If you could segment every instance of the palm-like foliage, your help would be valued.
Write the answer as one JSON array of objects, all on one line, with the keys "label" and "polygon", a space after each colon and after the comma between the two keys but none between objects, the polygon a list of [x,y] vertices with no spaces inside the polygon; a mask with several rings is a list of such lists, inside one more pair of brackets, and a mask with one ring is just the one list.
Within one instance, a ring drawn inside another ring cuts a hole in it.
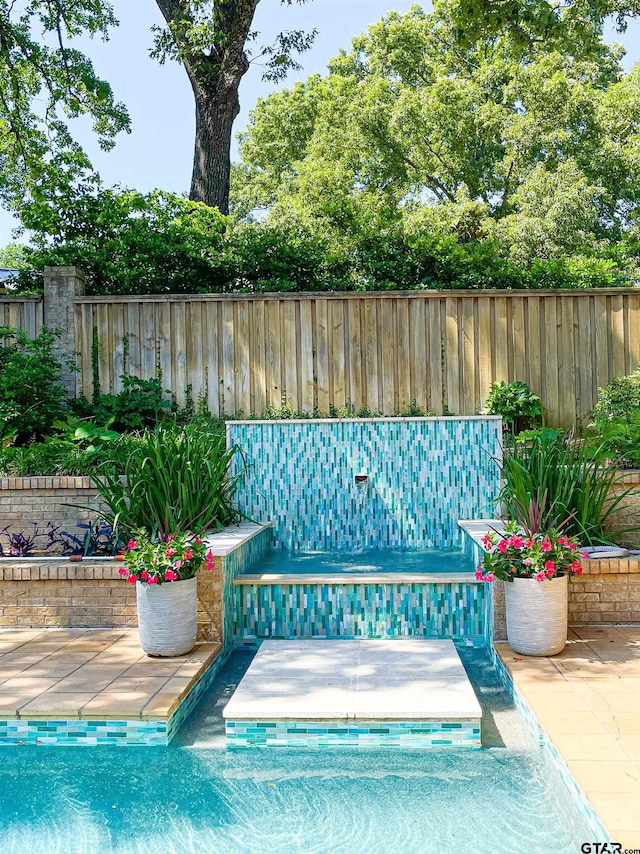
[{"label": "palm-like foliage", "polygon": [[229,464],[239,449],[235,447],[227,449],[224,434],[212,432],[204,426],[194,423],[183,427],[165,426],[146,432],[132,448],[124,464],[124,477],[114,462],[104,463],[94,481],[106,507],[102,515],[109,524],[127,533],[144,530],[160,538],[186,530],[198,532],[213,528],[218,529],[240,517],[232,502],[238,477],[229,477]]},{"label": "palm-like foliage", "polygon": [[504,482],[499,498],[509,518],[516,520],[531,530],[541,532],[562,527],[564,533],[578,538],[582,544],[587,545],[612,542],[610,538],[623,531],[605,533],[611,515],[625,497],[626,491],[614,496],[612,488],[622,480],[618,469],[605,464],[605,449],[601,446],[594,449],[573,442],[555,431],[547,431],[534,438],[528,446],[517,444],[505,450],[502,469]]}]

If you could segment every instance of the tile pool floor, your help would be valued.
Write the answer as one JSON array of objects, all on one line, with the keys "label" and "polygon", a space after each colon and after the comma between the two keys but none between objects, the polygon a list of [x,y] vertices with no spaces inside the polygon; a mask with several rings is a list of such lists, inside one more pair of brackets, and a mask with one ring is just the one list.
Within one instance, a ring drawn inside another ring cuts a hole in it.
[{"label": "tile pool floor", "polygon": [[46,630],[10,629],[0,631],[0,716],[9,718],[46,719],[61,717],[68,719],[121,719],[160,720],[169,718],[219,653],[220,644],[200,643],[188,655],[169,659],[151,659],[144,654],[139,645],[137,630],[50,629]]},{"label": "tile pool floor", "polygon": [[640,626],[628,627],[583,627],[572,630],[565,650],[559,655],[548,658],[525,657],[515,654],[507,643],[496,643],[496,648],[516,687],[534,713],[546,734],[566,763],[571,773],[615,841],[621,844],[623,849],[640,849]]}]

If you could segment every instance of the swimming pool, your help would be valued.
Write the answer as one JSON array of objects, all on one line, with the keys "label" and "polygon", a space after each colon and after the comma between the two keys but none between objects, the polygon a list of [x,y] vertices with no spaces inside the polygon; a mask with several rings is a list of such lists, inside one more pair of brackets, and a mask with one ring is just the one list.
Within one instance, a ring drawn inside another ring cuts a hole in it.
[{"label": "swimming pool", "polygon": [[249,653],[236,652],[192,720],[170,748],[64,749],[7,747],[0,750],[0,850],[5,854],[111,854],[180,854],[194,851],[209,854],[382,854],[496,854],[526,851],[530,854],[573,854],[590,835],[565,791],[555,787],[538,750],[532,746],[482,650],[466,650],[462,654],[487,715],[484,731],[490,747],[474,753],[398,751],[225,751],[221,709],[248,664]]},{"label": "swimming pool", "polygon": [[412,549],[369,549],[361,551],[346,550],[325,552],[321,551],[302,551],[296,552],[274,551],[259,565],[250,569],[251,573],[294,575],[334,575],[404,573],[402,574],[445,573],[471,573],[473,568],[470,559],[462,550]]}]

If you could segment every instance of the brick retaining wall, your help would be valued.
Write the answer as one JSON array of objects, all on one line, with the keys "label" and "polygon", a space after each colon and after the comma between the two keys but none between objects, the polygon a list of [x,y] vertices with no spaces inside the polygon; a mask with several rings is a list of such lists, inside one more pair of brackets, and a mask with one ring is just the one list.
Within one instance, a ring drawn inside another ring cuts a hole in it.
[{"label": "brick retaining wall", "polygon": [[[84,561],[75,563],[59,561],[7,562],[0,566],[0,628],[12,627],[31,628],[64,628],[94,627],[117,628],[137,626],[136,589],[118,574],[123,563],[112,561]],[[198,577],[199,613],[199,639],[221,642],[223,621],[222,592],[222,567],[224,558],[216,558],[213,571],[202,570]]]},{"label": "brick retaining wall", "polygon": [[625,472],[621,484],[613,488],[613,493],[618,495],[631,487],[632,489],[612,514],[609,521],[609,531],[622,530],[629,528],[636,529],[616,538],[616,541],[627,547],[640,548],[640,470],[630,470]]},{"label": "brick retaining wall", "polygon": [[[37,525],[40,533],[46,535],[48,522],[83,539],[86,530],[77,528],[78,523],[83,523],[95,519],[98,502],[98,493],[89,477],[1,477],[0,482],[0,529],[10,526],[13,532],[23,531],[27,536],[33,532],[33,524]],[[9,538],[5,535],[0,535],[0,543],[6,552]],[[46,545],[46,537],[38,537],[39,544]],[[55,549],[47,550],[47,554],[56,554]]]},{"label": "brick retaining wall", "polygon": [[585,625],[597,623],[640,623],[640,558],[625,558],[608,560],[588,560],[583,562],[584,568],[582,576],[571,576],[569,586],[569,625]]},{"label": "brick retaining wall", "polygon": [[[14,560],[0,560],[0,628],[14,627],[27,628],[90,628],[94,627],[117,628],[137,626],[136,589],[118,573],[123,566],[121,561],[92,559],[77,562],[64,559]],[[214,555],[214,570],[202,569],[198,575],[198,640],[230,643],[231,631],[225,609],[224,595],[225,573],[233,575],[260,556],[270,542],[270,529],[244,522],[207,538]],[[251,550],[250,543],[259,544],[259,548]]]}]

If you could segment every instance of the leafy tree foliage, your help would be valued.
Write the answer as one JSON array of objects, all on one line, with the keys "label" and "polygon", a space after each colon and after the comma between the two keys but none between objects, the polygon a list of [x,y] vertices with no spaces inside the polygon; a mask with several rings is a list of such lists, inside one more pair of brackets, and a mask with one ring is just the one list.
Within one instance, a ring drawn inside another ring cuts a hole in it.
[{"label": "leafy tree foliage", "polygon": [[222,270],[221,249],[225,219],[217,210],[159,190],[145,195],[136,191],[103,190],[98,192],[70,193],[52,203],[45,200],[28,203],[22,210],[22,224],[33,233],[34,248],[26,250],[32,270],[42,270],[43,266],[78,265],[87,275],[89,293],[112,293],[195,292],[199,290],[221,290],[226,277]]},{"label": "leafy tree foliage", "polygon": [[[250,217],[258,208],[268,213],[269,224],[295,224],[331,235],[338,245],[356,246],[394,231],[411,247],[455,236],[458,246],[477,245],[526,271],[537,263],[568,264],[598,278],[605,271],[623,278],[635,274],[640,176],[640,66],[623,75],[620,65],[622,50],[603,41],[602,16],[583,3],[553,8],[543,0],[487,4],[487,19],[482,2],[469,1],[475,18],[464,28],[459,2],[438,0],[431,15],[415,5],[408,14],[390,13],[331,62],[329,76],[316,77],[258,102],[241,142],[242,163],[234,170],[234,209],[239,217]],[[516,38],[517,8],[522,11],[523,32]],[[497,10],[507,7],[503,20]]]},{"label": "leafy tree foliage", "polygon": [[110,4],[99,0],[30,0],[21,4],[0,0],[0,202],[14,206],[26,198],[65,189],[79,176],[91,176],[91,165],[84,151],[73,139],[67,120],[88,115],[103,149],[110,149],[118,132],[128,130],[129,120],[125,107],[114,100],[110,85],[97,76],[89,58],[68,45],[69,40],[83,32],[107,38],[109,29],[117,23]]}]

